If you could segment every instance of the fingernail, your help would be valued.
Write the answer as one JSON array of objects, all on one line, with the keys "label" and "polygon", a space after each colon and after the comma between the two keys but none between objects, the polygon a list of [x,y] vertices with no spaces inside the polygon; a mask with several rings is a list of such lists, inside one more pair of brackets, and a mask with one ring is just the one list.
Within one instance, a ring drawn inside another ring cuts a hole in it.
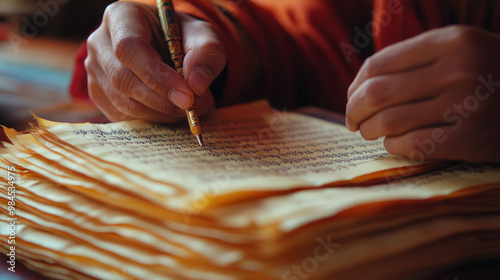
[{"label": "fingernail", "polygon": [[208,69],[206,69],[202,67],[196,67],[191,73],[189,77],[189,83],[195,92],[197,94],[201,96],[202,95],[207,91],[212,81],[212,76]]},{"label": "fingernail", "polygon": [[169,98],[172,103],[178,107],[184,110],[189,108],[191,105],[191,97],[187,94],[183,92],[176,90],[172,90],[169,95]]}]

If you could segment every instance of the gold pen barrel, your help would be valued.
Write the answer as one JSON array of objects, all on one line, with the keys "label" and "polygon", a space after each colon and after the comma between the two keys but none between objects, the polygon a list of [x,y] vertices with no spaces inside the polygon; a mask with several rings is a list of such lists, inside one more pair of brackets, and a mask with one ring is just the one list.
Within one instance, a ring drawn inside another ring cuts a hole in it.
[{"label": "gold pen barrel", "polygon": [[167,45],[170,52],[170,56],[176,70],[184,78],[183,69],[183,60],[185,55],[183,47],[182,37],[179,26],[175,20],[175,10],[173,5],[172,0],[157,0],[158,10],[161,24]]},{"label": "gold pen barrel", "polygon": [[[184,51],[182,37],[179,26],[175,19],[175,12],[172,0],[157,0],[158,11],[161,24],[165,38],[167,44],[170,52],[170,56],[176,70],[184,78],[183,69],[183,62],[185,54]],[[198,140],[200,146],[203,146],[202,130],[200,122],[196,112],[196,106],[193,104],[190,108],[186,110],[186,113],[190,129],[193,134]]]}]

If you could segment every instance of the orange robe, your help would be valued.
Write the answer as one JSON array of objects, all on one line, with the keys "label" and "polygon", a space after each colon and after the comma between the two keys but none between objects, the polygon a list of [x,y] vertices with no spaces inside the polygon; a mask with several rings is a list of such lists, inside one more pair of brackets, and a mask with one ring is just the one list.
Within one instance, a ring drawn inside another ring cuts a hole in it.
[{"label": "orange robe", "polygon": [[[491,0],[295,0],[173,0],[177,11],[187,13],[212,23],[222,36],[228,52],[228,64],[221,78],[225,89],[213,91],[219,107],[266,97],[274,106],[291,108],[311,105],[341,112],[345,111],[347,89],[366,57],[389,45],[406,39],[431,29],[457,23],[475,25],[494,32],[500,32],[500,10],[500,1]],[[73,97],[86,97],[85,76],[82,59],[75,73],[72,91]],[[155,5],[154,0],[135,0]],[[80,56],[85,57],[85,49]]]}]

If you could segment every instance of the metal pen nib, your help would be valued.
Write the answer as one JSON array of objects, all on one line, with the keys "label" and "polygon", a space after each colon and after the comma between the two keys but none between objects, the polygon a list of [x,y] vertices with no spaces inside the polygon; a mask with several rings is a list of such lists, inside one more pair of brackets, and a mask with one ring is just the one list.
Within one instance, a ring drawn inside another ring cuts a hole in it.
[{"label": "metal pen nib", "polygon": [[198,141],[199,145],[203,147],[204,145],[203,139],[201,134],[197,134],[199,135],[196,135],[196,137]]}]

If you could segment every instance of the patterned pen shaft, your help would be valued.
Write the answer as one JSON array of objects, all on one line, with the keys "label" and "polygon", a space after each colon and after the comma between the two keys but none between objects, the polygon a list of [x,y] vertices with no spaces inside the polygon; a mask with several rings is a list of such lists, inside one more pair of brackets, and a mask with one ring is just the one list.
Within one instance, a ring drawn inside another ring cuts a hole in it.
[{"label": "patterned pen shaft", "polygon": [[[170,56],[176,70],[184,78],[183,67],[184,54],[182,38],[179,26],[175,19],[175,12],[172,0],[157,0],[158,10],[160,20],[167,45],[170,52]],[[202,130],[200,121],[197,115],[195,103],[186,111],[187,117],[191,131],[197,138],[200,146],[203,146]]]}]

